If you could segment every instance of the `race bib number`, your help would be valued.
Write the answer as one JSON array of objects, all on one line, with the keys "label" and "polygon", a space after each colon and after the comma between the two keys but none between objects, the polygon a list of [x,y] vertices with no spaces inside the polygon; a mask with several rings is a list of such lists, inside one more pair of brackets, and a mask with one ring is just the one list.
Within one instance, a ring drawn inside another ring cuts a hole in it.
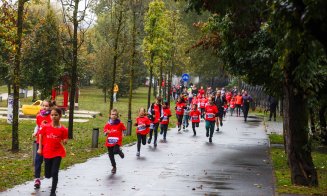
[{"label": "race bib number", "polygon": [[168,117],[167,116],[163,116],[162,122],[163,121],[168,121]]},{"label": "race bib number", "polygon": [[108,143],[110,144],[114,144],[118,143],[119,138],[117,137],[108,137]]},{"label": "race bib number", "polygon": [[216,116],[212,113],[207,113],[207,118],[214,118]]},{"label": "race bib number", "polygon": [[138,128],[138,131],[142,131],[146,130],[146,125],[140,125],[136,128]]},{"label": "race bib number", "polygon": [[150,129],[153,129],[154,128],[154,124],[152,123],[150,123]]},{"label": "race bib number", "polygon": [[205,106],[205,103],[201,102],[200,105],[201,106]]},{"label": "race bib number", "polygon": [[198,116],[192,116],[192,120],[198,120],[199,119]]},{"label": "race bib number", "polygon": [[183,110],[179,107],[177,107],[177,111],[180,112]]}]

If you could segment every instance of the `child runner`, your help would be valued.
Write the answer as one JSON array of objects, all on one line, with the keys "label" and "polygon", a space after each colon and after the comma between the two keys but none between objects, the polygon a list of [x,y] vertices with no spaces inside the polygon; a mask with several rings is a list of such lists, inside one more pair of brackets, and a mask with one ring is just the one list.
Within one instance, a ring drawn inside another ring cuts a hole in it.
[{"label": "child runner", "polygon": [[117,109],[111,109],[109,120],[104,127],[104,132],[107,137],[106,140],[105,145],[107,145],[109,158],[113,167],[111,171],[113,174],[116,173],[117,167],[116,169],[116,164],[114,156],[115,154],[119,154],[119,155],[122,159],[124,158],[124,154],[120,148],[122,144],[123,132],[125,132],[126,128],[124,124],[122,123],[118,117],[118,113]]},{"label": "child runner", "polygon": [[45,163],[45,178],[52,178],[52,183],[51,192],[50,196],[56,196],[56,191],[58,180],[58,175],[61,161],[66,155],[65,149],[63,145],[66,144],[68,137],[68,129],[62,125],[61,126],[60,119],[62,116],[62,109],[56,108],[51,110],[51,114],[52,122],[42,127],[39,133],[39,139],[41,145],[44,139],[45,141],[44,146],[42,145],[39,146],[38,153],[43,155]]},{"label": "child runner", "polygon": [[169,119],[171,116],[171,111],[169,107],[169,105],[167,101],[166,100],[163,104],[163,116],[160,120],[160,130],[161,128],[160,134],[163,134],[163,141],[166,142],[166,136],[168,128],[169,123]]},{"label": "child runner", "polygon": [[184,111],[186,107],[185,103],[181,97],[180,96],[177,100],[176,107],[175,105],[176,116],[178,123],[177,121],[178,125],[178,131],[182,130],[181,129],[182,120],[183,120]]},{"label": "child runner", "polygon": [[185,131],[185,127],[187,128],[189,125],[189,121],[190,117],[189,115],[190,109],[191,111],[190,105],[187,105],[184,111],[183,120],[183,131]]},{"label": "child runner", "polygon": [[207,99],[203,93],[201,100],[200,101],[200,105],[199,103],[201,112],[201,118],[204,119],[204,115],[205,107],[207,103]]},{"label": "child runner", "polygon": [[152,124],[150,127],[150,136],[148,140],[148,144],[150,144],[152,139],[152,135],[154,131],[154,147],[158,146],[157,145],[157,141],[158,129],[161,116],[162,118],[163,112],[162,106],[161,104],[161,100],[162,100],[160,96],[158,97],[157,97],[154,103],[152,103],[148,110],[148,112],[149,118]]},{"label": "child runner", "polygon": [[214,103],[213,99],[214,99],[213,97],[209,97],[208,99],[208,103],[205,108],[205,117],[206,125],[205,123],[206,131],[206,137],[209,137],[209,141],[211,144],[214,131],[215,122],[217,117],[218,117],[218,111],[217,107]]},{"label": "child runner", "polygon": [[229,105],[230,108],[230,112],[232,117],[235,107],[236,103],[236,99],[235,96],[233,96],[230,102],[230,107]]},{"label": "child runner", "polygon": [[190,112],[190,116],[192,123],[192,127],[194,135],[192,136],[196,136],[196,132],[195,127],[199,127],[200,118],[200,114],[201,114],[199,110],[197,108],[197,104],[193,104],[192,106],[192,110]]},{"label": "child runner", "polygon": [[141,143],[141,141],[144,146],[146,143],[146,135],[149,133],[150,129],[149,130],[150,125],[150,121],[146,115],[146,111],[144,108],[140,108],[139,111],[139,115],[136,119],[135,127],[136,125],[137,127],[136,131],[137,135],[137,140],[138,138],[137,145],[137,152],[136,156],[140,156]]},{"label": "child runner", "polygon": [[[36,145],[36,149],[40,148],[39,147],[39,132],[41,128],[47,124],[53,123],[52,122],[51,116],[50,114],[51,112],[50,105],[49,101],[45,100],[43,101],[42,102],[41,107],[42,107],[39,113],[37,114],[36,119],[36,126],[34,130],[33,136],[36,137],[36,142],[35,140]],[[40,154],[36,153],[34,164],[34,172],[35,180],[34,187],[37,189],[39,189],[41,184],[40,177],[41,172],[41,168],[43,161],[43,156]],[[45,141],[43,139],[43,146]]]},{"label": "child runner", "polygon": [[240,116],[241,110],[243,99],[243,98],[240,92],[239,91],[236,97],[235,96],[236,100],[236,110],[237,116]]}]

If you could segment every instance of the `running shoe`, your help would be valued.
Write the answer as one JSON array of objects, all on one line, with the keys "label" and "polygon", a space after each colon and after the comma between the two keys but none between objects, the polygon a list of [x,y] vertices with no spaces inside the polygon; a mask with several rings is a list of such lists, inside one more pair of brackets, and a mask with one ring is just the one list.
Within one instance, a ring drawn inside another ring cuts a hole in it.
[{"label": "running shoe", "polygon": [[212,138],[210,136],[209,141],[211,144],[212,142]]},{"label": "running shoe", "polygon": [[115,168],[117,167],[113,167],[111,171],[112,174],[115,174],[117,169]]},{"label": "running shoe", "polygon": [[138,151],[136,154],[136,156],[140,157],[138,156],[140,156],[140,152]]},{"label": "running shoe", "polygon": [[119,154],[119,155],[123,160],[124,156],[124,154],[121,149],[118,154]]},{"label": "running shoe", "polygon": [[209,132],[206,132],[206,137],[209,137]]},{"label": "running shoe", "polygon": [[36,179],[34,185],[35,188],[38,189],[40,188],[41,183],[40,179]]},{"label": "running shoe", "polygon": [[219,132],[219,128],[217,128],[216,131]]},{"label": "running shoe", "polygon": [[157,143],[155,141],[154,146],[155,147],[157,147]]},{"label": "running shoe", "polygon": [[151,139],[153,138],[149,138],[148,140],[148,144],[152,143],[151,142]]}]

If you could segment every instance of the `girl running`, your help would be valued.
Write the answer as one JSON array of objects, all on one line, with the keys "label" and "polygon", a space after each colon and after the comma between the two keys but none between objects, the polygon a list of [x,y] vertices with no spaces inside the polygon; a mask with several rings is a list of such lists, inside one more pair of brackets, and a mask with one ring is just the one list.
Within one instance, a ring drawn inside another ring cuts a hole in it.
[{"label": "girl running", "polygon": [[178,123],[178,131],[182,130],[181,129],[182,122],[184,113],[184,111],[186,108],[185,102],[181,99],[181,98],[180,96],[177,100],[176,107],[175,105],[176,116]]},{"label": "girl running", "polygon": [[195,127],[199,127],[200,118],[200,114],[201,114],[199,110],[197,108],[197,104],[193,104],[192,106],[192,110],[190,112],[190,116],[192,123],[192,127],[194,135],[192,136],[196,136],[196,132]]},{"label": "girl running", "polygon": [[108,149],[108,153],[112,166],[113,167],[111,171],[113,174],[116,173],[117,167],[116,169],[116,164],[114,156],[115,154],[119,154],[119,155],[122,159],[124,158],[124,154],[120,148],[122,144],[123,132],[125,132],[126,128],[124,124],[118,118],[118,113],[117,109],[111,109],[109,120],[104,127],[104,132],[107,137],[106,140],[105,144]]},{"label": "girl running", "polygon": [[211,144],[214,131],[215,123],[216,119],[218,116],[218,111],[217,107],[214,103],[213,99],[214,99],[213,97],[209,97],[208,99],[208,103],[205,108],[205,117],[206,125],[205,123],[206,131],[206,137],[209,137],[209,141]]},{"label": "girl running", "polygon": [[144,146],[146,143],[146,135],[149,133],[150,129],[149,130],[150,125],[150,121],[146,115],[146,111],[144,108],[140,108],[139,111],[139,115],[136,119],[135,127],[136,125],[137,127],[136,131],[137,135],[137,140],[138,138],[137,145],[137,152],[136,156],[140,156],[141,143],[141,141]]},{"label": "girl running", "polygon": [[190,117],[189,115],[190,109],[191,111],[190,105],[187,105],[184,111],[183,120],[183,131],[185,131],[185,127],[187,128],[189,125],[189,121]]},{"label": "girl running", "polygon": [[168,128],[169,123],[169,119],[171,116],[171,110],[170,110],[168,102],[164,102],[163,107],[163,116],[160,120],[160,134],[163,134],[163,141],[166,142],[166,136]]},{"label": "girl running", "polygon": [[154,133],[154,147],[158,146],[157,145],[157,141],[158,129],[161,116],[162,118],[163,112],[163,111],[161,103],[161,97],[157,97],[154,103],[152,103],[148,110],[148,112],[149,118],[152,124],[152,126],[150,126],[150,136],[148,140],[148,144],[150,144],[152,139],[153,131]]},{"label": "girl running", "polygon": [[204,115],[205,107],[207,103],[207,99],[203,93],[201,100],[200,101],[200,105],[199,103],[201,112],[201,118],[204,119]]},{"label": "girl running", "polygon": [[[50,102],[46,100],[44,100],[41,105],[42,108],[41,109],[39,113],[37,114],[36,119],[36,126],[34,130],[33,136],[36,137],[36,142],[35,140],[36,145],[36,149],[38,149],[40,144],[39,141],[39,132],[41,128],[47,124],[51,124],[52,123],[51,114],[50,116],[51,111],[50,106]],[[34,186],[36,189],[39,189],[41,185],[40,175],[41,173],[41,168],[43,161],[43,156],[40,154],[36,153],[35,159],[34,162],[34,175],[35,179]],[[44,144],[44,139],[42,144],[43,146]]]},{"label": "girl running", "polygon": [[237,93],[239,94],[235,97],[236,99],[236,110],[237,116],[240,116],[243,99],[242,96],[240,92]]},{"label": "girl running", "polygon": [[52,178],[52,183],[51,192],[50,196],[56,196],[56,191],[58,180],[58,175],[61,161],[66,155],[65,149],[63,145],[67,143],[68,135],[68,129],[61,125],[60,120],[62,116],[62,110],[57,108],[51,110],[51,116],[52,122],[42,127],[39,133],[39,140],[41,145],[44,139],[44,146],[40,145],[38,150],[38,154],[43,155],[45,163],[45,178]]}]

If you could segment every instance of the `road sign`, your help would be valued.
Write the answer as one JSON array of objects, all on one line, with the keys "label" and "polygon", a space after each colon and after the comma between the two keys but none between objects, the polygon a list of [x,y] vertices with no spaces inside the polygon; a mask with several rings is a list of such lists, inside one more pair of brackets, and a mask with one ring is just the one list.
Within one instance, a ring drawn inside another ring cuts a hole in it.
[{"label": "road sign", "polygon": [[187,82],[189,80],[190,76],[186,73],[185,72],[182,76],[182,80],[185,82]]}]

